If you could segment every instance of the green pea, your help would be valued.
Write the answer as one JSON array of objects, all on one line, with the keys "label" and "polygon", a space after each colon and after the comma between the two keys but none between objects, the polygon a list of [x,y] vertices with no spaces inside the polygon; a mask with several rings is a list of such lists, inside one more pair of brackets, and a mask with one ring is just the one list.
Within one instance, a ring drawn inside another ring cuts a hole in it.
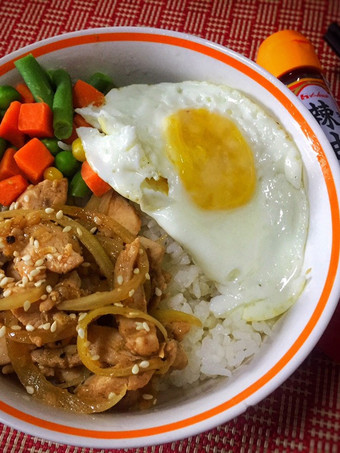
[{"label": "green pea", "polygon": [[4,153],[8,146],[7,141],[5,139],[1,138],[0,139],[0,159],[1,159]]},{"label": "green pea", "polygon": [[1,86],[0,87],[0,109],[7,109],[11,103],[11,102],[15,101],[19,101],[21,100],[21,96],[17,90],[11,86],[5,85]]},{"label": "green pea", "polygon": [[74,197],[80,197],[82,198],[90,195],[91,191],[86,184],[81,175],[81,171],[77,171],[74,175],[70,183],[70,194]]},{"label": "green pea", "polygon": [[64,176],[69,177],[73,176],[77,171],[80,167],[80,162],[75,159],[71,151],[60,151],[55,157],[55,166],[62,172]]},{"label": "green pea", "polygon": [[51,153],[51,154],[55,156],[60,152],[63,150],[58,146],[58,139],[54,138],[43,138],[45,139],[41,139],[41,140]]}]

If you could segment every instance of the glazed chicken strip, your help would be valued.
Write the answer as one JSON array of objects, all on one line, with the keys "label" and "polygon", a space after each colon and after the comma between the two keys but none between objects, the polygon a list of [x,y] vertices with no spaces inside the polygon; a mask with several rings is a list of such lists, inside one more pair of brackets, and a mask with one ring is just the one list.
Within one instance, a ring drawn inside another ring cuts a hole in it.
[{"label": "glazed chicken strip", "polygon": [[18,197],[16,204],[16,209],[44,209],[48,207],[65,205],[67,199],[68,183],[67,178],[62,178],[64,179],[51,181],[47,179],[35,185],[29,186],[23,194]]},{"label": "glazed chicken strip", "polygon": [[[119,316],[119,332],[125,340],[127,348],[136,354],[143,356],[149,356],[156,353],[159,349],[159,343],[155,326],[147,323],[140,319],[130,319]],[[136,264],[137,258],[141,250],[146,253],[140,246],[140,239],[136,238],[131,244],[127,244],[125,249],[120,254],[117,260],[115,268],[115,278],[118,285],[128,281],[132,278]],[[124,304],[132,308],[136,308],[145,312],[147,311],[147,303],[145,299],[143,287],[139,287],[132,296],[125,300]]]}]

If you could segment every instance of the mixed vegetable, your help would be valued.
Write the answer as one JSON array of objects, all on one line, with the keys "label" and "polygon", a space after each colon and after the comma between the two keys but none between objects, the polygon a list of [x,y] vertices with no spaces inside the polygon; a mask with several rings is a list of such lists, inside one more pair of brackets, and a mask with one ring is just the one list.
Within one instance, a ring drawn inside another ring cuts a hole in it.
[{"label": "mixed vegetable", "polygon": [[105,102],[105,94],[114,86],[111,78],[101,73],[95,73],[86,81],[79,79],[73,85],[69,74],[63,69],[45,71],[33,55],[29,54],[15,62],[16,67],[24,80],[14,87],[6,85],[0,86],[0,109],[2,117],[0,127],[0,205],[9,206],[25,191],[29,184],[36,184],[44,179],[59,180],[65,177],[69,180],[69,196],[79,198],[87,197],[92,193],[100,197],[111,188],[92,170],[87,162],[81,141],[77,136],[76,129],[81,126],[90,126],[81,116],[75,113],[75,108],[82,107],[92,104],[99,106]]}]

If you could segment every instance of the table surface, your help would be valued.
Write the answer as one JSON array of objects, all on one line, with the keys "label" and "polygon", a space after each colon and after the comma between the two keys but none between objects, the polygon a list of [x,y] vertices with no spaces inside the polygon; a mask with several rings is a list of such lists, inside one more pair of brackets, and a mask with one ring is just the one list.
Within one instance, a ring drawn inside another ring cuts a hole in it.
[{"label": "table surface", "polygon": [[[112,26],[142,26],[162,28],[193,34],[226,46],[254,60],[259,44],[273,32],[283,29],[295,29],[307,36],[315,46],[335,98],[340,102],[340,60],[322,37],[332,22],[340,22],[340,0],[139,0],[0,0],[0,57],[28,44],[52,36],[81,29]],[[340,378],[339,368],[340,314],[338,309],[320,342],[290,378],[267,398],[231,421],[212,430],[171,444],[134,449],[118,450],[105,450],[120,452],[238,452],[326,452],[335,453],[340,451]],[[103,450],[76,447],[47,441],[15,430],[8,426],[0,424],[0,452],[95,453]]]}]

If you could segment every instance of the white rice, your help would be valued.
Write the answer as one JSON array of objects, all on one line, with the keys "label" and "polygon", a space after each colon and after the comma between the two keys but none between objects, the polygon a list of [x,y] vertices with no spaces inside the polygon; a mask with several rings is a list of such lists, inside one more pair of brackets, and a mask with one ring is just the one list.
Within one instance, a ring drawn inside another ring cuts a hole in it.
[{"label": "white rice", "polygon": [[215,284],[207,279],[199,267],[194,264],[190,257],[181,246],[166,234],[153,219],[144,216],[142,234],[153,240],[160,240],[165,247],[166,252],[164,263],[165,270],[170,272],[172,277],[167,289],[165,298],[162,302],[162,307],[170,308],[194,315],[202,321],[202,328],[193,327],[186,336],[182,343],[188,357],[188,365],[184,370],[172,372],[169,377],[169,383],[180,387],[213,377],[221,376],[230,377],[235,369],[250,359],[259,349],[263,341],[272,332],[274,321],[248,323],[242,319],[240,309],[233,310],[225,317],[218,318],[210,311],[209,304],[210,299],[218,294]]}]

